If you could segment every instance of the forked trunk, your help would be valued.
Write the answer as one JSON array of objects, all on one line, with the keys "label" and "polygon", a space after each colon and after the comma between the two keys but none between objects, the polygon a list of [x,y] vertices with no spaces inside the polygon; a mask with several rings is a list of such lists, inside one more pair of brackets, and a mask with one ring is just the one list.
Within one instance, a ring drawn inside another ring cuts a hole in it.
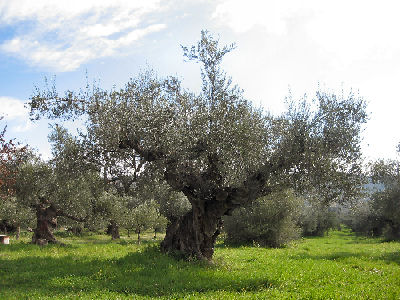
[{"label": "forked trunk", "polygon": [[175,220],[171,221],[167,228],[165,237],[161,245],[161,249],[163,252],[172,253],[177,252],[182,254],[187,257],[193,257],[202,260],[211,260],[214,252],[214,247],[217,236],[220,234],[220,230],[222,226],[222,217],[226,210],[221,203],[218,208],[213,205],[208,205],[204,202],[200,202],[195,205],[192,204],[192,210],[182,217]]},{"label": "forked trunk", "polygon": [[44,204],[37,204],[36,207],[37,225],[35,229],[34,228],[34,233],[32,237],[32,243],[41,245],[49,243],[58,243],[58,242],[52,232],[51,229],[56,227],[57,221],[57,211],[52,205],[48,206]]}]

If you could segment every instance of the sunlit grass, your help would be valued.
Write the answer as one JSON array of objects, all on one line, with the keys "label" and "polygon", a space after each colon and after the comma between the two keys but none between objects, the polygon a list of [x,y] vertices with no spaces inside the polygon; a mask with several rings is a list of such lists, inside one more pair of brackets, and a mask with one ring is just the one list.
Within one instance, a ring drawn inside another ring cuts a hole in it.
[{"label": "sunlit grass", "polygon": [[178,261],[159,252],[158,247],[159,241],[152,241],[152,233],[146,233],[143,244],[137,245],[135,234],[128,238],[124,236],[120,241],[111,241],[109,236],[101,235],[85,235],[81,237],[64,236],[60,238],[67,246],[52,245],[41,247],[29,244],[29,236],[24,237],[20,242],[12,240],[10,245],[0,245],[0,299],[48,299],[82,298],[91,299],[136,299],[158,297],[164,298],[213,299],[259,299],[265,298],[290,299],[400,299],[400,242],[385,243],[380,240],[357,237],[346,231],[330,233],[327,237],[303,239],[286,248],[280,249],[270,249],[251,247],[226,247],[221,243],[217,245],[213,263],[209,264],[196,262]]}]

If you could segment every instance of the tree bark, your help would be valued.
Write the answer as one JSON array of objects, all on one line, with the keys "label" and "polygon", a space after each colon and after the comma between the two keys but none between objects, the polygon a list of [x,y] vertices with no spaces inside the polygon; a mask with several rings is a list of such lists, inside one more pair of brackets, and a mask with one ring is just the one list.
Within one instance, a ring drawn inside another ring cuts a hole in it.
[{"label": "tree bark", "polygon": [[36,205],[37,226],[34,230],[34,233],[32,237],[32,243],[41,245],[45,242],[46,243],[59,243],[56,239],[51,230],[51,228],[55,228],[57,223],[57,212],[56,208],[52,205],[49,206],[41,203]]},{"label": "tree bark", "polygon": [[110,234],[113,240],[118,239],[120,239],[119,228],[118,224],[113,220],[110,220],[110,223],[107,230],[107,233]]},{"label": "tree bark", "polygon": [[165,238],[161,244],[161,251],[168,253],[174,253],[178,252],[186,257],[193,257],[200,260],[211,260],[214,252],[214,247],[216,239],[220,233],[222,225],[222,217],[227,211],[226,206],[222,203],[210,203],[198,201],[196,204],[192,203],[192,210],[185,215],[181,217],[171,221],[167,228]]},{"label": "tree bark", "polygon": [[141,233],[140,229],[137,229],[136,233],[137,231],[137,236],[138,244],[142,243],[141,242],[140,233]]},{"label": "tree bark", "polygon": [[17,226],[16,240],[19,240],[20,236],[21,228],[20,226]]}]

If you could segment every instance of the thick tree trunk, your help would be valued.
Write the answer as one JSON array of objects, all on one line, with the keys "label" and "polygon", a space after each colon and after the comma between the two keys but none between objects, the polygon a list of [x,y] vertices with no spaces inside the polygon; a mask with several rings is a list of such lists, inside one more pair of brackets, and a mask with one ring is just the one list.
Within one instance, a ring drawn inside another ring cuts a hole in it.
[{"label": "thick tree trunk", "polygon": [[198,202],[196,205],[192,204],[192,210],[182,217],[175,220],[171,221],[167,228],[165,237],[161,245],[161,249],[163,252],[172,253],[177,252],[182,254],[187,257],[193,257],[202,260],[211,260],[214,252],[214,247],[217,236],[220,234],[220,230],[222,226],[222,217],[227,210],[222,203],[218,205],[209,205],[205,202]]},{"label": "thick tree trunk", "polygon": [[110,234],[113,240],[118,239],[120,239],[119,228],[118,224],[113,220],[110,220],[110,223],[107,230],[107,233]]},{"label": "thick tree trunk", "polygon": [[44,204],[37,204],[36,207],[37,225],[35,229],[34,228],[34,233],[32,237],[32,243],[41,245],[49,243],[59,243],[56,239],[51,230],[51,228],[55,228],[57,223],[57,211],[52,205],[48,206]]}]

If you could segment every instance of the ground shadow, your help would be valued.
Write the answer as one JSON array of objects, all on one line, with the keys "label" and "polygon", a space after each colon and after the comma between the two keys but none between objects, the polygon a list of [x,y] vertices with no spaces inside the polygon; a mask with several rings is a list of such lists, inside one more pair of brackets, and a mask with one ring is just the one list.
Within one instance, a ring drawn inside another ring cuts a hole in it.
[{"label": "ground shadow", "polygon": [[17,242],[19,243],[15,243],[6,245],[0,245],[0,253],[2,253],[2,249],[4,246],[4,255],[8,252],[15,252],[31,250],[36,248],[45,250],[45,249],[61,247],[62,248],[69,248],[73,249],[78,247],[76,245],[60,243],[56,244],[52,244],[52,243],[45,245],[41,246],[34,244],[30,242]]},{"label": "ground shadow", "polygon": [[54,297],[81,292],[101,292],[108,291],[128,295],[138,295],[152,297],[174,295],[182,296],[198,292],[227,291],[251,291],[264,289],[275,285],[263,276],[250,278],[244,274],[234,274],[224,269],[224,267],[196,262],[178,261],[159,252],[157,248],[151,246],[140,252],[133,252],[122,258],[115,260],[109,260],[93,259],[93,257],[76,257],[70,256],[58,257],[26,257],[14,260],[4,260],[0,255],[0,286],[11,295],[22,295],[31,294]]},{"label": "ground shadow", "polygon": [[303,259],[324,260],[341,260],[349,258],[358,258],[366,260],[379,261],[384,261],[388,263],[395,263],[400,265],[400,252],[398,251],[387,253],[381,254],[383,255],[375,256],[371,257],[371,254],[366,252],[357,252],[357,253],[349,251],[348,252],[340,251],[341,252],[336,252],[324,255],[314,255],[311,253],[302,253],[291,257],[292,259],[305,260]]}]

